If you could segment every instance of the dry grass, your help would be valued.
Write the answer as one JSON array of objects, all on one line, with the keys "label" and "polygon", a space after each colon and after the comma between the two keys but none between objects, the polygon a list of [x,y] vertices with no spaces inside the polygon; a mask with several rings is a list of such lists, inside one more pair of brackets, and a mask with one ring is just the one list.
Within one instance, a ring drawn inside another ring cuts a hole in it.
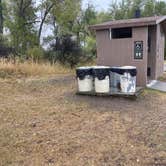
[{"label": "dry grass", "polygon": [[166,82],[166,73],[165,71],[162,77],[158,77],[160,78],[158,80]]},{"label": "dry grass", "polygon": [[26,62],[22,63],[18,62],[14,63],[12,61],[8,61],[1,59],[0,62],[0,77],[2,78],[17,77],[37,76],[55,75],[56,74],[68,74],[73,72],[72,70],[57,63],[53,65],[52,65],[49,63],[38,63]]},{"label": "dry grass", "polygon": [[142,96],[135,101],[117,98],[110,98],[78,96],[75,95],[76,87],[73,75],[63,76],[55,76],[53,80],[44,82],[36,81],[19,83],[14,80],[0,80],[0,166],[10,165],[15,166],[39,166],[43,165],[68,166],[166,166],[166,94],[154,91],[146,90]]}]

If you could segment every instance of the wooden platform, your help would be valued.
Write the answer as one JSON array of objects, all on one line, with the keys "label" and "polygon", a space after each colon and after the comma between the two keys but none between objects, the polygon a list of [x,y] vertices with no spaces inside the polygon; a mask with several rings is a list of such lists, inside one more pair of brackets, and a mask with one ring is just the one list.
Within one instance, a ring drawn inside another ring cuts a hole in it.
[{"label": "wooden platform", "polygon": [[140,87],[138,87],[137,86],[136,91],[135,93],[123,93],[116,89],[114,89],[112,88],[110,92],[111,93],[96,93],[95,91],[89,92],[78,92],[75,94],[79,95],[94,96],[104,96],[102,97],[106,96],[110,96],[119,97],[131,98],[135,99],[142,93],[144,88]]}]

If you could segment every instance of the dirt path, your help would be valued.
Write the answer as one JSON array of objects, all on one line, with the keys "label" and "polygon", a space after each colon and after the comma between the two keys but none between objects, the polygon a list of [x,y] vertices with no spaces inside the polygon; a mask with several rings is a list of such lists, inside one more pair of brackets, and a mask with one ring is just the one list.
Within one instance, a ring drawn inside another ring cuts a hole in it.
[{"label": "dirt path", "polygon": [[23,165],[27,166],[32,165],[37,166],[43,165],[72,166],[143,166],[166,166],[166,94],[153,91],[146,90],[142,96],[135,101],[119,98],[111,98],[76,96],[75,94],[76,88],[76,84],[74,80],[74,76],[59,76],[46,81],[41,80],[35,81],[21,81],[1,80],[0,93],[0,165]]}]

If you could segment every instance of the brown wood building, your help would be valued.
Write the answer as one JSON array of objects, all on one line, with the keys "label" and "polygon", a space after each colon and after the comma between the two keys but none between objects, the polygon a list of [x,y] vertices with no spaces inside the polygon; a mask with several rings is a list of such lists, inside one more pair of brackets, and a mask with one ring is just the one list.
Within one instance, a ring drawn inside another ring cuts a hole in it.
[{"label": "brown wood building", "polygon": [[150,80],[154,80],[161,76],[162,76],[164,68],[164,50],[165,46],[166,26],[166,16],[153,16],[155,17],[133,18],[135,19],[121,20],[111,21],[96,25],[92,25],[90,28],[96,31],[97,49],[97,61],[98,65],[121,66],[129,65],[136,66],[138,71],[137,80],[137,86],[146,86]]}]

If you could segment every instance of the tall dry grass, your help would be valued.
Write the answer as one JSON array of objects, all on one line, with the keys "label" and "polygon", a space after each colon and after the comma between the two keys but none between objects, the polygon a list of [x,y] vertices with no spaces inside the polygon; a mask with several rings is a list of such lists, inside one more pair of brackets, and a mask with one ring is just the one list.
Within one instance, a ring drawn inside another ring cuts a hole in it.
[{"label": "tall dry grass", "polygon": [[66,74],[73,73],[73,69],[72,71],[71,69],[61,65],[57,63],[53,65],[47,62],[38,63],[28,62],[30,61],[24,62],[20,62],[18,61],[14,63],[14,62],[10,60],[10,61],[4,59],[0,59],[0,77],[3,78],[17,76],[15,77],[20,77],[37,76],[44,76],[49,75],[62,74]]}]

